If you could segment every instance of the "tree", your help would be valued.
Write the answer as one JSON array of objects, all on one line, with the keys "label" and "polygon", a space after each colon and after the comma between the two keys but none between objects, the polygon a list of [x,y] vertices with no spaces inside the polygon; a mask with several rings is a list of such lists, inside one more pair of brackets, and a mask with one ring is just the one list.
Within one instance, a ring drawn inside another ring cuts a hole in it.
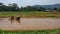
[{"label": "tree", "polygon": [[57,11],[60,11],[60,8],[57,8]]},{"label": "tree", "polygon": [[56,11],[57,11],[57,8],[52,9]]},{"label": "tree", "polygon": [[9,4],[8,7],[10,11],[15,11],[19,10],[19,8],[17,4],[15,3],[11,4]]}]

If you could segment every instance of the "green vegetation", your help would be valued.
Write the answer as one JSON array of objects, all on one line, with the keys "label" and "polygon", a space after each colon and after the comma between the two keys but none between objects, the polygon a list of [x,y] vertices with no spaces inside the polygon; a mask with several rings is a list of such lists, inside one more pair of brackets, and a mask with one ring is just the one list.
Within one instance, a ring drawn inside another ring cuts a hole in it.
[{"label": "green vegetation", "polygon": [[15,17],[19,16],[23,18],[41,18],[52,17],[60,18],[60,12],[0,12],[0,17],[2,18],[6,17],[15,16]]},{"label": "green vegetation", "polygon": [[12,30],[8,31],[10,30],[5,31],[7,30],[0,30],[0,34],[60,34],[60,29],[56,29],[52,30],[16,30],[10,31]]},{"label": "green vegetation", "polygon": [[[56,11],[60,12],[60,6],[58,9],[57,7],[51,8],[44,7],[43,5],[39,5],[29,6],[28,5],[25,7],[19,7],[18,4],[14,3],[10,4],[7,5],[9,6],[7,6],[2,3],[0,3],[0,11],[4,12],[5,11],[9,12],[12,11],[16,11],[14,12],[20,11],[18,12],[22,11],[21,12],[29,11],[27,12],[32,11],[30,12],[34,11],[38,11],[37,12],[41,11],[45,12],[50,11],[48,12],[54,11],[58,12]],[[48,6],[49,7],[52,5]],[[54,6],[54,5],[53,4],[53,6]]]}]

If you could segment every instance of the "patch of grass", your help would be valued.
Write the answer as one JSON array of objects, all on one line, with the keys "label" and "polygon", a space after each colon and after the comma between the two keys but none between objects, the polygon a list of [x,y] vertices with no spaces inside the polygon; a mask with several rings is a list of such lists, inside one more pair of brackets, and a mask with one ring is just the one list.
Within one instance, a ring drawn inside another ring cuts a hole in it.
[{"label": "patch of grass", "polygon": [[56,29],[52,30],[12,30],[14,31],[8,30],[0,30],[0,34],[60,34],[60,29]]},{"label": "patch of grass", "polygon": [[53,17],[60,18],[60,12],[0,12],[0,17],[5,17],[16,16],[16,17],[19,16],[25,18],[41,18],[39,17],[43,18],[48,17]]}]

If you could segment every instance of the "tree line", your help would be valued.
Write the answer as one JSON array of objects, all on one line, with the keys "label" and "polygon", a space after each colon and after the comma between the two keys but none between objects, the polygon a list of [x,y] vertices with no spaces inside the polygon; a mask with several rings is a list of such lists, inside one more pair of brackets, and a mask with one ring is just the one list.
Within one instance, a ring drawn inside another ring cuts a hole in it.
[{"label": "tree line", "polygon": [[[8,6],[7,6],[2,3],[0,3],[0,11],[23,11],[21,12],[27,11],[25,12],[34,11],[53,11],[54,10],[55,11],[60,11],[60,8],[53,8],[53,10],[48,10],[45,9],[47,8],[41,7],[37,7],[39,8],[32,6],[28,6],[19,8],[19,7],[16,3],[8,4]],[[48,9],[49,9],[49,8],[48,7]]]}]

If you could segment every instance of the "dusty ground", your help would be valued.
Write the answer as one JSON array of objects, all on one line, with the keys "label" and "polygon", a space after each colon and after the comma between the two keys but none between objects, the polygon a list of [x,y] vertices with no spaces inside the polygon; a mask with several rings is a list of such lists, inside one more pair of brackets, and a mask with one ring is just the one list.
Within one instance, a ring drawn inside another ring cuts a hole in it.
[{"label": "dusty ground", "polygon": [[21,23],[17,23],[15,20],[13,24],[11,24],[9,19],[7,18],[0,18],[0,29],[3,30],[40,30],[47,29],[51,29],[60,28],[60,18],[21,18]]}]

